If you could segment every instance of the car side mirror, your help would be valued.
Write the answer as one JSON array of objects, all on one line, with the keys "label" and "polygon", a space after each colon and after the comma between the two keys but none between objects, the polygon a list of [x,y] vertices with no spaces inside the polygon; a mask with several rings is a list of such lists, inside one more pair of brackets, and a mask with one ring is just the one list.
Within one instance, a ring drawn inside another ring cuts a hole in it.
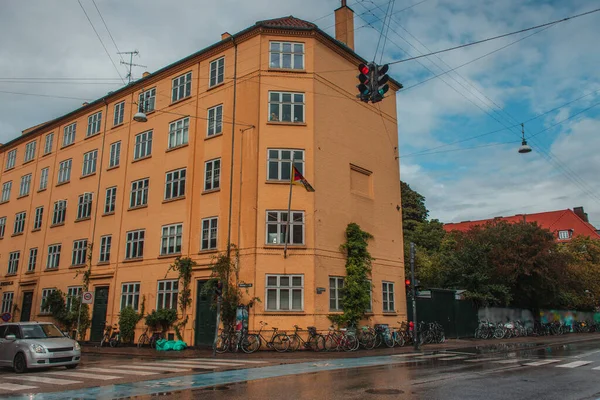
[{"label": "car side mirror", "polygon": [[16,340],[16,336],[14,334],[10,334],[5,336],[5,339],[9,341],[14,341]]}]

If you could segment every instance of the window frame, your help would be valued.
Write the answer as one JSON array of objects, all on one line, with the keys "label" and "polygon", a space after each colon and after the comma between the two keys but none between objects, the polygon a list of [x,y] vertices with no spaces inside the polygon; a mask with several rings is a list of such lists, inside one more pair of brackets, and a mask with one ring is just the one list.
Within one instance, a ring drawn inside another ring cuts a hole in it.
[{"label": "window frame", "polygon": [[[148,202],[149,186],[149,178],[143,178],[131,182],[130,197],[130,209],[138,208],[142,207],[147,206]],[[142,186],[139,185],[142,184]]]},{"label": "window frame", "polygon": [[11,150],[7,153],[6,163],[5,166],[5,170],[9,170],[15,167],[16,166],[17,150],[16,148]]},{"label": "window frame", "polygon": [[2,298],[2,302],[1,311],[3,314],[6,313],[10,313],[12,314],[13,303],[14,297],[14,292],[4,292]]},{"label": "window frame", "polygon": [[[390,281],[382,281],[382,311],[385,313],[392,313],[396,312],[395,307],[395,283]],[[390,292],[391,294],[391,301],[390,298]],[[390,289],[391,286],[391,291]]]},{"label": "window frame", "polygon": [[[291,178],[291,165],[295,165],[302,175],[305,175],[305,155],[306,153],[304,149],[293,149],[271,148],[267,148],[267,181],[278,182],[289,182]],[[277,164],[277,178],[271,177],[271,164]],[[287,163],[289,164],[288,173],[288,177],[284,176],[284,171],[287,169],[283,166]],[[283,152],[290,152],[290,159],[283,159]],[[271,158],[271,152],[277,152],[277,158]],[[299,159],[294,158],[297,153],[301,153],[302,157]]]},{"label": "window frame", "polygon": [[176,224],[163,225],[161,231],[161,247],[160,254],[161,256],[181,254],[183,242],[183,223],[174,223]]},{"label": "window frame", "polygon": [[2,216],[4,217],[0,217],[0,239],[4,238],[5,235],[7,218],[6,216]]},{"label": "window frame", "polygon": [[56,288],[44,288],[42,290],[40,304],[40,314],[44,314],[47,315],[51,313],[50,307],[44,308],[43,307],[44,302],[52,293],[56,291]]},{"label": "window frame", "polygon": [[[289,124],[306,124],[306,96],[304,92],[292,92],[272,91],[268,91],[268,122],[279,122]],[[284,106],[289,104],[290,111],[290,121],[283,120],[283,114]],[[295,121],[296,113],[296,105],[302,105],[302,119]],[[272,105],[277,105],[277,109],[278,109],[276,118],[273,118]],[[302,102],[296,102],[295,100],[296,95],[302,95]],[[272,101],[272,95],[278,94],[278,101]],[[284,95],[290,95],[290,101],[288,102],[283,99]]]},{"label": "window frame", "polygon": [[86,137],[90,137],[100,133],[101,129],[102,114],[102,110],[88,116],[88,124],[86,133]]},{"label": "window frame", "polygon": [[[329,276],[329,290],[330,294],[329,299],[329,310],[335,312],[340,312],[344,310],[341,304],[342,298],[343,297],[340,293],[344,288],[345,278],[340,276]],[[332,301],[333,301],[336,306],[332,307]],[[332,281],[335,283],[332,287]]]},{"label": "window frame", "polygon": [[24,163],[31,161],[35,158],[35,154],[37,145],[37,141],[35,140],[26,144],[25,149],[24,159]]},{"label": "window frame", "polygon": [[152,154],[153,130],[148,130],[135,135],[134,142],[134,152],[133,159],[134,161],[150,157]]},{"label": "window frame", "polygon": [[168,145],[168,149],[172,149],[186,145],[189,143],[189,135],[190,117],[184,117],[172,122],[169,124]]},{"label": "window frame", "polygon": [[[201,240],[200,247],[201,251],[217,250],[218,246],[218,216],[205,218],[201,220]],[[206,223],[209,225],[205,227]],[[214,239],[214,245],[212,244]]]},{"label": "window frame", "polygon": [[71,175],[72,169],[72,159],[69,159],[59,162],[58,179],[57,184],[64,184],[70,182]]},{"label": "window frame", "polygon": [[180,198],[185,197],[186,192],[187,168],[182,168],[174,170],[165,173],[165,179],[164,200],[172,200]]},{"label": "window frame", "polygon": [[75,142],[76,136],[76,134],[77,122],[73,122],[63,128],[63,142],[62,147],[65,147],[71,145]]},{"label": "window frame", "polygon": [[141,259],[144,255],[145,229],[139,229],[126,232],[126,241],[125,258],[126,260],[133,259]]},{"label": "window frame", "polygon": [[66,219],[67,204],[67,200],[57,200],[54,204],[53,211],[52,226],[64,224]]},{"label": "window frame", "polygon": [[44,206],[40,206],[35,208],[34,219],[33,230],[40,230],[42,226],[43,222],[43,216]]},{"label": "window frame", "polygon": [[[137,312],[139,308],[139,301],[141,282],[122,282],[122,288],[120,306],[120,311],[129,306],[131,306]],[[136,306],[132,306],[133,303]],[[133,290],[128,290],[131,288]]]},{"label": "window frame", "polygon": [[[304,312],[304,274],[265,274],[265,311],[286,312]],[[294,309],[293,304],[293,294],[294,290],[300,290],[301,309]],[[288,290],[288,301],[289,309],[281,309],[281,290]],[[269,306],[269,290],[274,290],[276,294],[276,299],[275,309]],[[289,286],[282,286],[281,281],[282,276],[289,278]],[[277,280],[277,284],[274,286],[269,284],[269,278],[274,276]],[[299,278],[301,279],[301,286],[294,286],[293,283],[294,278]]]},{"label": "window frame", "polygon": [[[278,239],[285,234],[285,229],[281,228],[287,226],[287,220],[282,219],[282,215],[287,214],[287,210],[266,210],[265,227],[265,245],[282,246],[285,244],[285,239],[277,242],[269,242],[269,224],[276,224],[278,228],[276,234]],[[290,226],[291,232],[289,236],[290,241],[287,245],[293,245],[302,246],[306,245],[306,228],[305,211],[301,210],[291,210],[292,218],[294,218],[294,214],[300,213],[302,217],[302,221],[290,221]],[[301,226],[302,232],[302,243],[295,243],[293,240],[294,237],[293,232],[295,226]],[[269,213],[277,213],[277,221],[269,221]]]},{"label": "window frame", "polygon": [[110,145],[109,156],[109,163],[108,168],[114,168],[119,167],[120,163],[121,141],[116,141],[118,142],[115,142]]},{"label": "window frame", "polygon": [[88,176],[92,175],[96,173],[97,167],[98,149],[93,150],[83,154],[82,177]]},{"label": "window frame", "polygon": [[117,103],[115,103],[113,111],[113,127],[119,126],[120,125],[124,123],[125,104],[124,100]]},{"label": "window frame", "polygon": [[[207,137],[211,137],[219,135],[223,133],[223,104],[219,104],[208,109],[207,112]],[[211,117],[211,113],[213,114]]]},{"label": "window frame", "polygon": [[85,265],[87,260],[87,255],[88,239],[79,239],[73,241],[72,255],[71,266],[78,266]]},{"label": "window frame", "polygon": [[10,201],[10,197],[12,189],[12,181],[8,181],[3,184],[2,189],[1,201],[2,203]]},{"label": "window frame", "polygon": [[26,211],[22,211],[15,214],[15,219],[13,228],[13,235],[15,235],[23,233],[25,229],[26,219]]},{"label": "window frame", "polygon": [[93,195],[91,192],[87,192],[78,196],[77,216],[76,220],[82,220],[91,218],[93,199]]},{"label": "window frame", "polygon": [[51,132],[46,135],[44,140],[44,154],[42,155],[46,155],[52,153],[53,148],[54,132]]},{"label": "window frame", "polygon": [[138,97],[138,111],[147,114],[152,112],[155,110],[156,98],[156,87],[155,87],[141,92]]},{"label": "window frame", "polygon": [[105,235],[101,236],[100,240],[99,263],[109,263],[110,261],[110,255],[112,244],[112,236],[110,233],[109,235]]},{"label": "window frame", "polygon": [[[282,69],[288,71],[305,71],[305,44],[302,42],[274,41],[269,41],[269,69]],[[294,51],[297,45],[300,45],[302,49],[301,53],[301,68],[295,68],[296,60],[295,55],[299,54]],[[283,62],[284,56],[290,54],[290,67],[284,67]],[[273,57],[274,53],[278,55],[278,65],[276,66],[273,65]],[[291,45],[290,51],[285,51],[283,46],[287,44]],[[274,44],[279,44],[279,49],[274,51],[273,46]]]},{"label": "window frame", "polygon": [[49,167],[46,167],[41,169],[40,174],[40,178],[39,191],[47,189],[49,181]]},{"label": "window frame", "polygon": [[15,275],[18,273],[18,269],[20,260],[20,251],[14,251],[9,253],[8,260],[8,266],[7,275]]},{"label": "window frame", "polygon": [[73,300],[78,298],[82,296],[83,290],[83,286],[70,286],[67,288],[67,292],[65,296],[65,302],[66,310],[68,311],[72,311],[74,303]]},{"label": "window frame", "polygon": [[[156,310],[163,309],[173,309],[177,310],[178,306],[179,288],[179,280],[159,280],[157,283]],[[167,284],[170,284],[170,289],[167,289]],[[168,302],[171,307],[165,307]],[[161,283],[163,288],[161,290]]]},{"label": "window frame", "polygon": [[570,240],[572,237],[572,230],[559,230],[558,233],[558,239],[561,240]]},{"label": "window frame", "polygon": [[[211,88],[223,83],[224,83],[225,65],[225,56],[222,56],[214,60],[209,63],[209,88]],[[220,73],[219,70],[223,70]],[[214,64],[214,69],[213,67]],[[214,76],[213,74],[214,71]]]},{"label": "window frame", "polygon": [[30,248],[29,253],[29,257],[28,261],[27,272],[34,272],[37,265],[38,247],[33,247],[35,248]]},{"label": "window frame", "polygon": [[20,184],[19,197],[21,197],[28,196],[30,193],[32,177],[32,173],[28,173],[30,174],[23,175],[21,178]]},{"label": "window frame", "polygon": [[59,268],[62,248],[62,243],[55,243],[48,245],[47,256],[46,268],[51,270]]},{"label": "window frame", "polygon": [[188,71],[172,79],[171,99],[171,103],[174,103],[190,97],[191,97],[192,87],[192,71]]},{"label": "window frame", "polygon": [[[211,160],[206,161],[204,167],[204,192],[220,190],[220,178],[221,162],[221,158],[216,158]],[[217,168],[214,167],[217,162],[218,164]],[[210,165],[210,170],[208,169]]]},{"label": "window frame", "polygon": [[107,188],[105,192],[105,197],[104,214],[110,214],[115,213],[116,208],[117,186],[113,186],[108,188]]}]

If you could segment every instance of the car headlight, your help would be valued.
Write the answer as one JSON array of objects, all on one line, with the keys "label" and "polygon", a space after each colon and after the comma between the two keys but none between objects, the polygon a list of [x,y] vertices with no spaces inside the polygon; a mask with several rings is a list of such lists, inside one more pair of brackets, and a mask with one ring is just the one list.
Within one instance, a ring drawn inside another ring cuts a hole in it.
[{"label": "car headlight", "polygon": [[46,351],[44,347],[38,344],[32,344],[31,346],[32,350],[36,353],[45,353]]},{"label": "car headlight", "polygon": [[79,343],[77,342],[75,342],[74,347],[75,350],[81,350],[81,347]]}]

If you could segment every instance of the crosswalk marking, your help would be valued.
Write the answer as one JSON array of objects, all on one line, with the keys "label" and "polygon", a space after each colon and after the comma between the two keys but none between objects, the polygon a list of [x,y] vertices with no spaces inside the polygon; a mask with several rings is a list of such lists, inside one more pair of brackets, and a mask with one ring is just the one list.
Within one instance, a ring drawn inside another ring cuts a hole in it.
[{"label": "crosswalk marking", "polygon": [[[111,373],[116,374],[134,375],[141,376],[145,376],[158,374],[155,372],[146,371],[132,370],[127,370],[112,368],[103,368],[93,367],[91,368],[86,368],[85,371],[90,371],[106,373],[111,374]],[[120,368],[126,368],[125,366]]]},{"label": "crosswalk marking", "polygon": [[190,371],[190,368],[174,368],[167,366],[168,367],[157,365],[140,364],[138,365],[128,365],[127,367],[129,368],[145,370],[155,370],[161,372],[161,371],[168,372],[185,372]]},{"label": "crosswalk marking", "polygon": [[454,357],[440,358],[439,359],[439,360],[444,361],[458,360],[462,360],[468,358],[465,356],[452,356]]},{"label": "crosswalk marking", "polygon": [[[243,364],[222,364],[200,363],[193,363],[195,364],[187,363],[169,363],[168,365],[170,366],[183,368],[194,369],[214,369],[232,366],[237,366]],[[153,363],[140,364],[140,365],[151,366],[156,366],[161,364]]]},{"label": "crosswalk marking", "polygon": [[400,354],[392,355],[392,357],[408,357],[423,356],[423,354],[421,353],[409,353],[405,354]]},{"label": "crosswalk marking", "polygon": [[222,362],[218,360],[206,361],[181,361],[175,360],[173,361],[167,361],[169,362],[160,361],[161,366],[162,365],[198,365],[196,364],[205,365],[209,364],[212,365],[219,365],[226,366],[230,365],[235,366],[243,365],[243,363],[230,361],[226,362]]},{"label": "crosswalk marking", "polygon": [[592,368],[592,370],[600,370],[600,367],[594,367],[596,368]]},{"label": "crosswalk marking", "polygon": [[515,359],[506,359],[502,360],[493,361],[494,363],[503,364],[510,364],[517,363],[523,361],[527,361],[529,360]]},{"label": "crosswalk marking", "polygon": [[534,362],[529,363],[525,363],[524,365],[529,366],[540,366],[553,363],[559,362],[562,360],[556,359],[545,359],[547,360],[542,360]]},{"label": "crosswalk marking", "polygon": [[591,361],[575,361],[567,364],[559,365],[558,365],[555,367],[562,368],[575,368],[592,363]]},{"label": "crosswalk marking", "polygon": [[450,355],[448,354],[434,354],[430,355],[427,355],[419,357],[417,358],[420,359],[431,359],[438,358],[447,357]]},{"label": "crosswalk marking", "polygon": [[225,359],[203,358],[194,358],[192,359],[185,359],[187,362],[187,360],[191,361],[210,362],[215,362],[234,363],[238,363],[240,362],[246,364],[263,364],[267,361],[246,360],[230,359]]},{"label": "crosswalk marking", "polygon": [[83,378],[99,380],[107,380],[118,379],[122,377],[116,376],[99,374],[95,374],[76,371],[72,372],[60,371],[53,371],[44,373],[48,375],[53,375],[62,376],[66,375],[70,377]]},{"label": "crosswalk marking", "polygon": [[36,387],[37,386],[32,386],[16,384],[6,382],[2,382],[1,388],[4,390],[14,391],[21,390],[26,390],[35,389]]},{"label": "crosswalk marking", "polygon": [[502,358],[480,358],[476,359],[473,359],[465,360],[465,362],[476,363],[485,362],[489,362],[497,360],[499,360]]},{"label": "crosswalk marking", "polygon": [[45,383],[59,385],[67,385],[72,384],[83,383],[81,381],[77,381],[64,379],[51,378],[47,377],[35,376],[4,376],[3,379],[12,379],[31,382],[41,383]]}]

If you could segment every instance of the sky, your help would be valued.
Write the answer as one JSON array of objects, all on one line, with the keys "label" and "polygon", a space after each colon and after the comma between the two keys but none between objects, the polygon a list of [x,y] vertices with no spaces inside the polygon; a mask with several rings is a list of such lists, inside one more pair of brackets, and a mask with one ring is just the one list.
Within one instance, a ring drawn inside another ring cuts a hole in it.
[{"label": "sky", "polygon": [[[454,222],[563,209],[583,206],[593,224],[600,227],[600,110],[600,54],[597,43],[600,38],[600,12],[548,27],[421,59],[390,65],[390,75],[406,87],[396,94],[401,179],[424,196],[432,219]],[[340,0],[266,0],[209,2],[205,0],[79,0],[3,0],[0,9],[0,37],[4,38],[0,47],[0,143],[18,136],[22,130],[66,113],[119,87],[127,71],[116,51],[140,51],[132,62],[147,66],[133,68],[133,79],[139,79],[143,71],[154,71],[220,40],[221,32],[235,33],[261,20],[290,15],[310,21],[334,36],[333,10],[339,6]],[[597,0],[544,1],[525,0],[348,0],[348,4],[355,12],[356,51],[366,59],[392,62],[553,21],[598,8]],[[521,123],[533,152],[520,155]],[[379,51],[375,54],[388,4],[391,8],[391,22],[385,24]]]}]

